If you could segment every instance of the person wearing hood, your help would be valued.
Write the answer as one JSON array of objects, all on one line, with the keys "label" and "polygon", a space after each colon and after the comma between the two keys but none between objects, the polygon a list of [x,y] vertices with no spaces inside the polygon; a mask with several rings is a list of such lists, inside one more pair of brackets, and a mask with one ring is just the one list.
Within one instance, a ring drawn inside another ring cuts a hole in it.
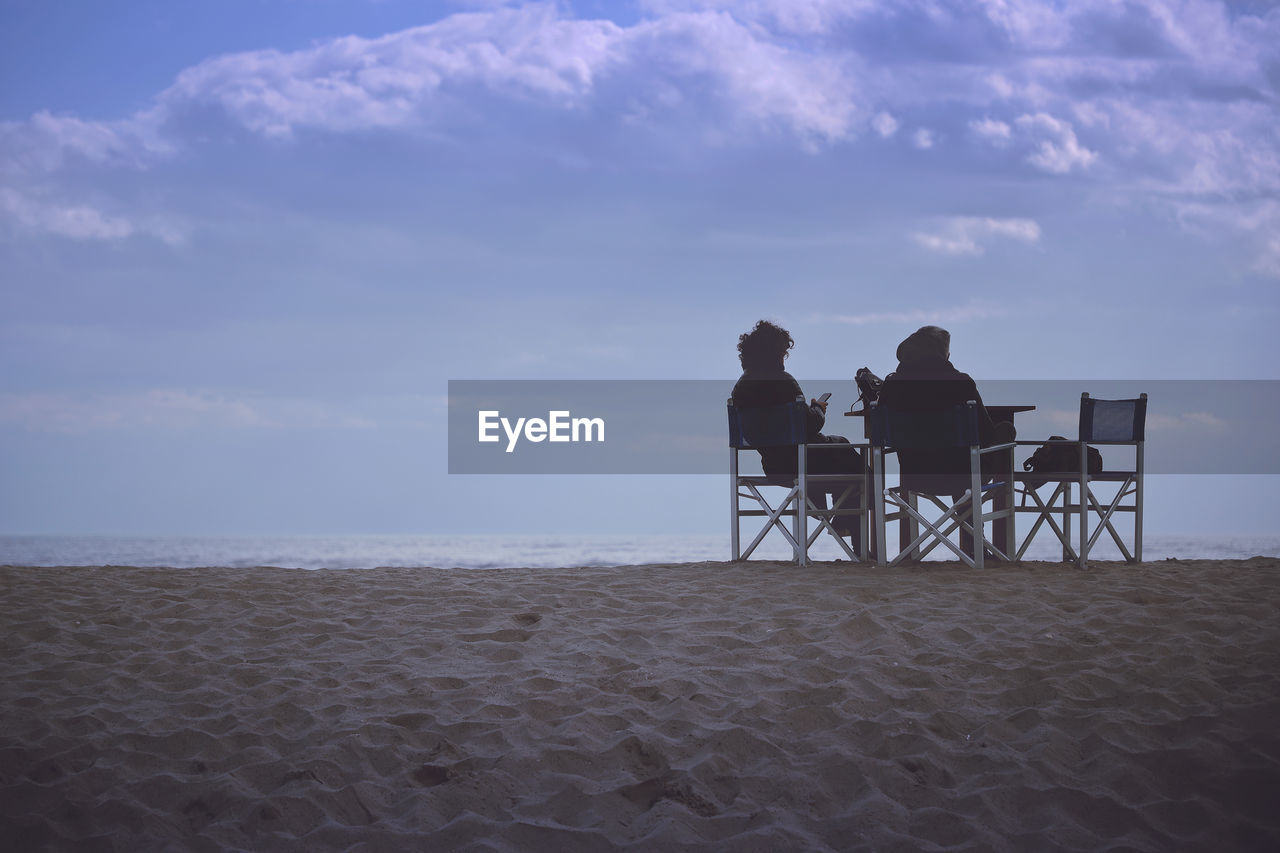
[{"label": "person wearing hood", "polygon": [[[950,333],[938,326],[923,326],[902,341],[896,352],[899,363],[896,371],[886,377],[879,394],[878,404],[894,411],[923,414],[938,413],[973,400],[978,406],[980,443],[984,447],[1012,441],[1015,435],[1013,423],[993,421],[972,378],[954,367],[950,360]],[[968,453],[952,448],[899,450],[899,461],[903,471],[936,479],[938,475],[960,487],[957,494],[964,491],[969,468]],[[1009,462],[992,455],[983,459],[984,480],[990,481],[1009,467]]]}]

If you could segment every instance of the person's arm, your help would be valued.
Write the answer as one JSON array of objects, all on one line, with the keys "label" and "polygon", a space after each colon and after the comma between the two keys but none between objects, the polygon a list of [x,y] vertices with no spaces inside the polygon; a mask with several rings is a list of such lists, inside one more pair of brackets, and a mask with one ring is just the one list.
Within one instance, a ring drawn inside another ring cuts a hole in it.
[{"label": "person's arm", "polygon": [[[807,439],[812,442],[819,437],[825,424],[825,406],[811,401],[807,413]],[[794,397],[806,399],[802,389],[797,380],[788,374],[792,387]]]},{"label": "person's arm", "polygon": [[899,386],[901,381],[895,372],[891,372],[883,379],[876,401],[877,405],[882,407],[893,408],[896,404],[899,391]]},{"label": "person's arm", "polygon": [[819,436],[825,424],[825,406],[816,402],[811,402],[808,411],[808,436],[811,441]]},{"label": "person's arm", "polygon": [[968,398],[975,401],[978,405],[979,435],[982,446],[986,446],[996,443],[996,435],[995,425],[983,401],[975,383],[970,377],[966,377],[971,388],[972,397]]}]

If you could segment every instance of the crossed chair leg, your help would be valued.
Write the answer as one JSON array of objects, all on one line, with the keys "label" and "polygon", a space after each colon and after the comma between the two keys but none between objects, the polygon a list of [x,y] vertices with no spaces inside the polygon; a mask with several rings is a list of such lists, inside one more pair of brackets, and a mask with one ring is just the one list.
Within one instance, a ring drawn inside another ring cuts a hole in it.
[{"label": "crossed chair leg", "polygon": [[[1129,476],[1122,482],[1114,498],[1104,510],[1094,494],[1092,487],[1086,487],[1088,502],[1092,510],[1099,518],[1097,525],[1085,547],[1086,556],[1092,550],[1104,529],[1109,533],[1128,563],[1138,562],[1138,558],[1128,550],[1122,538],[1111,523],[1114,514],[1121,505],[1123,498],[1137,494],[1138,488],[1135,476]],[[1140,551],[1140,539],[1135,534],[1135,551]]]},{"label": "crossed chair leg", "polygon": [[[849,483],[833,501],[830,509],[821,509],[810,499],[806,496],[810,517],[819,522],[808,536],[806,546],[811,547],[824,530],[832,536],[852,561],[864,561],[867,555],[866,535],[859,536],[859,549],[862,553],[855,552],[833,524],[837,516],[842,514],[855,518],[860,526],[865,515],[858,511],[843,513],[847,509],[855,509],[851,506],[846,506],[846,502],[851,502],[855,494],[861,494],[856,483]],[[864,504],[866,496],[862,495]]]},{"label": "crossed chair leg", "polygon": [[[932,521],[923,515],[904,497],[895,489],[888,489],[885,493],[886,498],[914,521],[926,528],[888,564],[897,565],[910,555],[917,559],[922,559],[940,544],[947,545],[963,562],[972,567],[979,563],[949,538],[957,530],[982,543],[983,550],[1000,560],[1009,561],[1009,557],[986,538],[980,525],[976,532],[972,519],[972,507],[971,492],[966,491],[960,499],[949,506],[935,496],[927,494],[921,494],[943,511],[943,515]],[[920,548],[926,540],[930,540],[926,547]],[[981,504],[977,509],[981,514]]]},{"label": "crossed chair leg", "polygon": [[[857,483],[850,483],[832,502],[831,509],[819,508],[809,496],[805,497],[808,518],[814,519],[817,523],[811,530],[805,531],[806,525],[798,525],[794,533],[782,520],[784,515],[793,515],[800,499],[799,487],[792,487],[776,508],[772,506],[762,492],[753,483],[743,483],[749,492],[738,492],[738,498],[751,498],[762,508],[758,511],[768,519],[738,558],[745,561],[770,531],[775,528],[780,531],[791,545],[795,555],[806,554],[824,531],[828,532],[839,544],[849,558],[854,561],[866,560],[866,535],[861,536],[861,554],[854,550],[834,526],[835,519],[843,514],[860,519],[866,515],[860,511],[850,512],[854,497],[860,493]],[[800,544],[802,536],[804,541],[803,550]]]},{"label": "crossed chair leg", "polygon": [[[1023,492],[1023,506],[1027,495],[1031,497],[1039,511],[1036,520],[1024,539],[1016,554],[1016,559],[1021,560],[1027,549],[1042,525],[1047,522],[1062,546],[1064,560],[1079,563],[1078,556],[1070,541],[1070,522],[1072,515],[1070,504],[1070,481],[1058,482],[1047,502],[1042,500],[1034,489],[1026,488]],[[1064,517],[1064,525],[1060,527],[1054,517],[1055,513],[1062,513]],[[1064,503],[1058,507],[1057,502],[1060,497]]]},{"label": "crossed chair leg", "polygon": [[[1016,554],[1016,559],[1021,559],[1041,526],[1047,523],[1063,547],[1063,559],[1080,565],[1084,563],[1081,552],[1074,547],[1071,540],[1071,519],[1080,514],[1080,505],[1071,503],[1071,487],[1076,481],[1058,481],[1047,501],[1042,499],[1034,488],[1025,488],[1022,493],[1024,506],[1028,495],[1036,505],[1037,516]],[[1136,495],[1138,486],[1134,477],[1128,477],[1122,482],[1113,499],[1104,507],[1090,486],[1085,484],[1084,491],[1087,512],[1079,523],[1088,525],[1090,518],[1096,517],[1097,521],[1090,535],[1087,528],[1082,532],[1089,537],[1083,544],[1082,552],[1085,557],[1093,550],[1104,531],[1109,534],[1128,563],[1137,562],[1137,558],[1129,550],[1122,537],[1111,523],[1124,498]],[[1060,527],[1054,517],[1058,514],[1063,514],[1064,524]]]},{"label": "crossed chair leg", "polygon": [[790,543],[795,554],[799,555],[801,551],[797,538],[781,520],[781,516],[791,507],[799,503],[800,491],[798,487],[792,487],[777,508],[772,507],[757,487],[751,483],[744,483],[750,491],[750,495],[739,492],[739,498],[751,497],[762,507],[768,518],[748,547],[737,558],[745,561],[768,533],[776,526]]}]

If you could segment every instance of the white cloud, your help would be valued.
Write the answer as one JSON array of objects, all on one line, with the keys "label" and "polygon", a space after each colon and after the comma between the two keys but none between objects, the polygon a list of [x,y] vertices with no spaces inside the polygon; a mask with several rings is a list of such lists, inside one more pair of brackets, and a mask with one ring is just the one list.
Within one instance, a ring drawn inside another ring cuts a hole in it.
[{"label": "white cloud", "polygon": [[687,97],[704,84],[731,117],[764,127],[779,125],[798,135],[805,144],[849,137],[858,108],[842,56],[793,49],[723,12],[675,12],[624,27],[605,20],[583,20],[565,16],[553,3],[456,14],[437,22],[371,39],[347,36],[294,52],[268,50],[222,55],[187,69],[157,99],[157,114],[178,114],[191,105],[215,105],[240,125],[264,136],[284,139],[305,128],[338,132],[438,124],[465,113],[472,89],[508,98],[536,100],[553,109],[578,109],[589,104],[601,80],[612,76],[641,81],[637,92],[656,103],[669,102],[673,88]]},{"label": "white cloud", "polygon": [[685,86],[701,78],[711,82],[713,90],[733,114],[761,128],[781,124],[808,145],[849,137],[860,109],[847,78],[845,63],[837,56],[809,55],[774,43],[724,13],[679,14],[639,24],[627,33],[624,43],[630,70],[667,67],[675,71],[674,79]]},{"label": "white cloud", "polygon": [[83,120],[72,116],[56,116],[46,111],[39,111],[27,121],[0,121],[0,174],[28,174],[54,171],[75,160],[104,165],[140,166],[155,155],[169,152],[172,145],[156,134],[152,112],[143,112],[119,121],[107,122]]},{"label": "white cloud", "polygon": [[7,218],[29,231],[88,241],[115,241],[139,235],[150,236],[171,245],[181,244],[186,239],[183,230],[174,225],[161,222],[138,223],[124,217],[109,215],[88,204],[60,203],[32,199],[11,188],[0,188],[0,218]]},{"label": "white cloud", "polygon": [[[638,114],[633,105],[593,101],[604,79],[627,81],[627,91],[654,105],[684,101],[704,82],[730,117],[765,127],[784,126],[808,145],[850,139],[866,103],[874,99],[902,106],[968,105],[980,116],[1001,101],[1020,100],[1035,105],[1016,122],[1037,146],[1028,159],[1038,168],[1061,174],[1091,165],[1099,153],[1081,145],[1071,125],[1052,114],[1071,113],[1090,128],[1108,119],[1106,97],[1082,100],[1069,91],[1074,80],[1089,81],[1098,91],[1121,91],[1116,103],[1127,103],[1123,90],[1162,79],[1160,61],[1108,55],[1086,45],[1071,46],[1078,20],[1100,20],[1091,27],[1134,28],[1134,23],[1112,23],[1114,4],[1091,0],[1062,9],[1029,0],[982,0],[979,22],[1005,33],[1015,49],[978,56],[962,65],[908,50],[902,59],[865,59],[844,39],[822,40],[849,27],[887,28],[908,43],[941,39],[964,47],[967,29],[953,27],[956,17],[973,13],[946,2],[929,3],[924,18],[937,32],[919,34],[921,4],[916,0],[845,2],[838,0],[656,0],[645,5],[655,14],[629,25],[575,18],[565,7],[547,2],[513,7],[482,1],[461,4],[474,10],[376,38],[343,37],[295,51],[262,50],[217,56],[184,70],[148,110],[109,124],[41,113],[28,121],[0,124],[0,150],[48,165],[74,153],[96,161],[142,160],[172,147],[177,130],[169,121],[192,106],[216,106],[235,122],[265,136],[286,137],[305,127],[337,132],[423,125],[447,126],[450,116],[464,116],[473,89],[508,98],[535,99],[552,109],[575,110],[588,105],[619,117]],[[1266,85],[1268,58],[1260,52],[1270,35],[1280,36],[1280,21],[1228,20],[1203,1],[1187,0],[1177,16],[1156,0],[1146,0],[1147,23],[1168,44],[1195,51],[1197,71]],[[967,121],[974,132],[995,142],[1009,138],[1011,126],[988,115]],[[869,122],[880,136],[894,135],[900,123],[890,107]],[[919,148],[932,147],[938,132],[921,129],[909,138]],[[1207,46],[1195,37],[1188,20],[1212,33]],[[1186,57],[1170,56],[1163,63],[1188,65]]]},{"label": "white cloud", "polygon": [[1218,416],[1208,412],[1186,412],[1177,414],[1148,413],[1146,426],[1153,431],[1170,431],[1187,429],[1221,431],[1225,429],[1230,425]]},{"label": "white cloud", "polygon": [[438,97],[476,86],[518,97],[543,98],[559,106],[572,105],[590,91],[596,75],[617,57],[618,42],[625,31],[609,21],[584,21],[560,17],[552,5],[535,5],[522,8],[455,14],[439,22],[369,39],[349,35],[291,53],[269,50],[232,54],[205,61],[182,72],[173,85],[158,97],[162,105],[173,110],[189,103],[216,104],[242,125],[267,136],[283,137],[302,127],[339,131],[403,126],[422,118],[425,107]]},{"label": "white cloud", "polygon": [[[377,38],[338,37],[295,51],[262,50],[217,56],[188,68],[143,111],[109,122],[41,112],[24,122],[0,122],[0,177],[53,172],[72,162],[136,167],[200,141],[192,126],[218,115],[265,138],[288,139],[305,130],[331,132],[411,130],[445,136],[503,122],[503,102],[630,127],[671,127],[707,145],[749,144],[763,136],[788,138],[808,150],[851,142],[864,127],[884,138],[897,137],[906,114],[919,124],[903,141],[924,151],[957,129],[1018,152],[1035,169],[1065,177],[1109,166],[1121,178],[1106,187],[1125,201],[1180,203],[1217,193],[1253,198],[1280,194],[1280,126],[1272,71],[1280,57],[1280,14],[1249,14],[1210,0],[1084,0],[1067,4],[1022,0],[690,0],[648,0],[644,18],[624,24],[575,17],[567,4],[458,0],[468,11]],[[121,219],[81,212],[59,227],[83,234],[120,231]],[[1274,240],[1266,233],[1256,235],[1261,269],[1274,267]]]},{"label": "white cloud", "polygon": [[1060,48],[1069,35],[1069,29],[1059,9],[1036,0],[977,0],[990,22],[1000,27],[1014,43],[1039,50],[1050,51]]},{"label": "white cloud", "polygon": [[133,225],[124,219],[108,216],[87,205],[57,205],[34,202],[24,197],[13,189],[0,189],[0,211],[26,228],[80,240],[116,240],[131,236],[135,230]]},{"label": "white cloud", "polygon": [[1026,159],[1034,166],[1055,174],[1065,174],[1076,168],[1088,168],[1097,158],[1097,153],[1089,150],[1080,144],[1071,125],[1043,112],[1018,117],[1014,123],[1020,130],[1038,139],[1037,149]]},{"label": "white cloud", "polygon": [[1009,239],[1029,244],[1038,243],[1041,235],[1040,227],[1034,220],[1020,218],[958,217],[945,220],[934,232],[918,232],[912,235],[917,243],[928,250],[944,254],[960,256],[979,256],[985,253],[986,245],[992,238]]},{"label": "white cloud", "polygon": [[998,146],[1002,146],[1008,144],[1011,138],[1011,128],[1007,123],[987,118],[971,121],[968,126],[976,136]]},{"label": "white cloud", "polygon": [[895,134],[899,128],[899,122],[890,114],[882,111],[875,116],[872,120],[871,125],[877,134],[883,138],[889,138]]},{"label": "white cloud", "polygon": [[884,9],[883,0],[641,0],[642,7],[659,14],[669,14],[693,10],[713,10],[729,12],[739,19],[767,29],[789,35],[822,35],[847,22]]},{"label": "white cloud", "polygon": [[52,392],[0,393],[0,424],[13,424],[32,431],[74,433],[103,429],[148,427],[166,429],[218,428],[223,429],[332,427],[354,429],[370,428],[376,425],[367,418],[337,413],[316,402],[289,398],[242,399],[212,392],[174,389],[154,389],[127,393],[82,395]]},{"label": "white cloud", "polygon": [[1004,316],[1008,314],[1007,309],[988,305],[970,304],[936,309],[920,309],[898,312],[876,312],[863,314],[845,315],[818,314],[810,318],[815,322],[833,322],[852,326],[895,325],[952,325]]},{"label": "white cloud", "polygon": [[1078,428],[1079,422],[1079,409],[1072,410],[1053,408],[1045,408],[1036,410],[1037,421],[1046,422],[1056,434],[1071,435],[1070,431]]},{"label": "white cloud", "polygon": [[1207,238],[1223,232],[1230,234],[1246,234],[1254,240],[1258,249],[1250,266],[1256,273],[1280,279],[1280,201],[1269,199],[1239,201],[1231,198],[1216,198],[1207,195],[1208,199],[1175,203],[1178,221],[1188,230]]}]

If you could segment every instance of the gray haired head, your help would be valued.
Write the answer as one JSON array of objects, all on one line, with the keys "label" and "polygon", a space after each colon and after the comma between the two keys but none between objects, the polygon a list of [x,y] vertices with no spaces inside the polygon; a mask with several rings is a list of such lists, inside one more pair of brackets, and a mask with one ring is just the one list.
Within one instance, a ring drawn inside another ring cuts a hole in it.
[{"label": "gray haired head", "polygon": [[948,360],[950,353],[950,333],[939,326],[925,325],[910,335],[898,347],[896,353],[898,361],[905,364],[934,360]]}]

